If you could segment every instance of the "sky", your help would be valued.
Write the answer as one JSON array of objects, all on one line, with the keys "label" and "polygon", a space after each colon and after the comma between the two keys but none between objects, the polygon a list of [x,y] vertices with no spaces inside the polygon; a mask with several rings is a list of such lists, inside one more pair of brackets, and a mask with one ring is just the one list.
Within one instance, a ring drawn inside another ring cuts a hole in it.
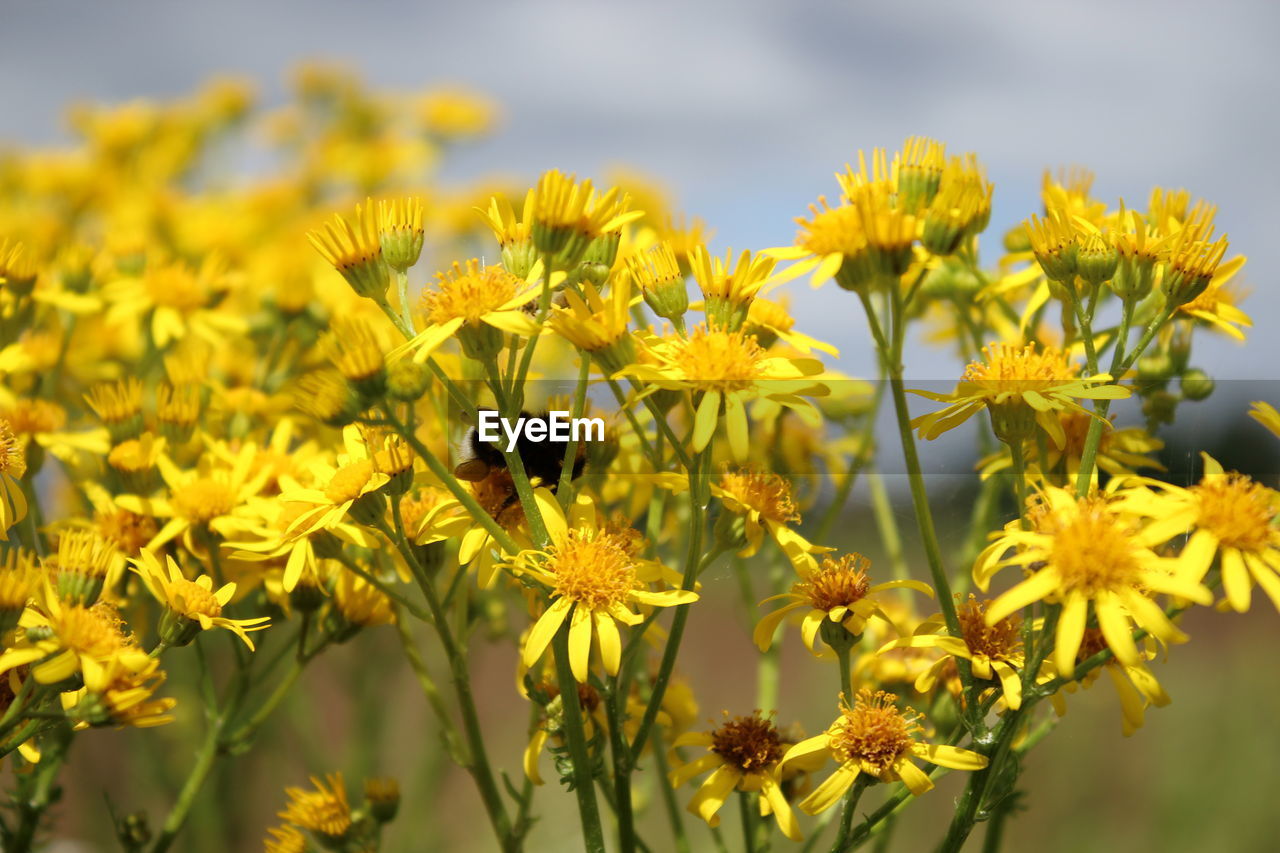
[{"label": "sky", "polygon": [[[819,195],[837,193],[832,175],[861,148],[898,146],[909,133],[934,136],[956,151],[976,150],[997,185],[990,244],[1008,227],[1036,210],[1043,168],[1079,164],[1095,169],[1098,196],[1144,203],[1152,185],[1182,187],[1219,205],[1218,225],[1250,260],[1243,277],[1253,296],[1244,305],[1262,329],[1280,320],[1280,297],[1271,281],[1279,264],[1276,151],[1280,149],[1280,124],[1274,112],[1280,63],[1272,42],[1280,24],[1280,4],[1260,2],[891,3],[808,2],[658,3],[562,2],[391,3],[326,0],[186,4],[115,0],[111,3],[2,1],[0,9],[0,139],[41,142],[59,138],[61,106],[73,99],[117,100],[184,94],[213,72],[234,72],[256,79],[268,101],[279,99],[287,70],[301,58],[328,57],[356,67],[374,85],[409,90],[444,81],[463,83],[490,94],[504,106],[504,123],[496,137],[464,152],[451,168],[457,178],[499,171],[533,176],[551,166],[596,176],[621,163],[656,177],[674,191],[684,209],[715,226],[717,249],[787,245],[795,234],[794,217]],[[807,332],[843,344],[846,368],[868,374],[872,365],[862,318],[847,299],[834,311],[835,292],[798,289],[795,307]],[[1278,338],[1256,332],[1247,349],[1218,336],[1203,336],[1195,358],[1221,380],[1277,377]],[[956,369],[938,352],[921,352],[908,366],[923,378],[951,378]]]}]

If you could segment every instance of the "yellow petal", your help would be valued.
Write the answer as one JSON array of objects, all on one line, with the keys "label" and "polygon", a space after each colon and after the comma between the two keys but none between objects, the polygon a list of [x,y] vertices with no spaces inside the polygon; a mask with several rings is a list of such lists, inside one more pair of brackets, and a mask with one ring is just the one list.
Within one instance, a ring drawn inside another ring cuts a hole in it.
[{"label": "yellow petal", "polygon": [[592,614],[598,639],[602,658],[607,674],[616,675],[619,671],[621,652],[621,644],[616,624],[606,612],[596,611]]},{"label": "yellow petal", "polygon": [[1054,653],[1054,661],[1059,675],[1064,678],[1071,678],[1076,668],[1079,649],[1083,639],[1086,624],[1088,605],[1087,599],[1080,595],[1069,595],[1066,600],[1058,620]]},{"label": "yellow petal", "polygon": [[807,814],[816,815],[836,804],[844,795],[857,778],[859,771],[856,765],[849,763],[844,763],[837,770],[807,797],[799,803],[799,808]]},{"label": "yellow petal", "polygon": [[1100,593],[1095,602],[1095,610],[1103,635],[1118,661],[1127,665],[1135,665],[1139,659],[1129,620],[1124,610],[1115,596],[1108,593]]},{"label": "yellow petal", "polygon": [[694,451],[703,451],[710,442],[715,431],[720,405],[720,392],[713,390],[708,390],[704,394],[696,412],[692,444]]},{"label": "yellow petal", "polygon": [[1240,551],[1234,548],[1226,547],[1221,550],[1221,576],[1228,603],[1237,612],[1247,612],[1251,602],[1251,583]]},{"label": "yellow petal", "polygon": [[553,602],[537,621],[530,632],[525,644],[522,657],[524,665],[531,668],[541,657],[550,642],[568,614],[571,604],[569,600],[562,597]]},{"label": "yellow petal", "polygon": [[581,683],[587,682],[588,677],[589,663],[592,640],[592,625],[591,612],[584,605],[579,605],[574,608],[569,635],[569,655],[571,667],[576,680]]},{"label": "yellow petal", "polygon": [[1043,569],[999,596],[988,609],[986,619],[987,625],[994,625],[1002,619],[1020,610],[1031,603],[1041,600],[1057,589],[1058,579],[1057,574],[1048,569]]}]

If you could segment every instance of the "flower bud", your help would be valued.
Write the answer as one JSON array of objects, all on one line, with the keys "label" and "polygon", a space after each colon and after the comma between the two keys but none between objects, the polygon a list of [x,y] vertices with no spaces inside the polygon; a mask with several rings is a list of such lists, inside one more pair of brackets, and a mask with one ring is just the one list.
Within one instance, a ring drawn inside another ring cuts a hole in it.
[{"label": "flower bud", "polygon": [[1181,379],[1181,389],[1183,398],[1194,401],[1202,401],[1208,398],[1214,390],[1215,386],[1214,380],[1205,372],[1197,368],[1192,368],[1183,373]]},{"label": "flower bud", "polygon": [[403,274],[418,261],[424,243],[423,206],[421,200],[416,198],[400,198],[393,201],[380,201],[378,212],[379,228],[379,241],[384,261],[391,269]]},{"label": "flower bud", "polygon": [[401,359],[387,367],[386,386],[387,394],[393,399],[404,402],[413,402],[420,398],[430,385],[430,370],[426,365],[409,359]]},{"label": "flower bud", "polygon": [[1119,259],[1118,252],[1102,235],[1092,233],[1082,236],[1078,243],[1076,261],[1076,274],[1093,286],[1099,286],[1104,282],[1112,279],[1116,272]]}]

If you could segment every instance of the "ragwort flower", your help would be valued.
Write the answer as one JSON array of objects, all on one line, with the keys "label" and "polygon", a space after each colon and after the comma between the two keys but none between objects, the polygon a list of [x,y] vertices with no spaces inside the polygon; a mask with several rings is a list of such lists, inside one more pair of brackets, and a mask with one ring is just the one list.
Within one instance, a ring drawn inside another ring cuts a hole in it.
[{"label": "ragwort flower", "polygon": [[789,749],[783,759],[785,764],[824,752],[840,764],[835,772],[798,805],[807,814],[817,814],[835,805],[862,773],[884,782],[902,781],[913,795],[923,794],[934,786],[929,776],[914,763],[914,758],[956,770],[978,770],[987,766],[988,758],[975,752],[951,746],[929,744],[917,739],[923,730],[919,723],[920,717],[911,709],[898,709],[893,694],[865,689],[859,691],[852,706],[842,704],[840,716],[824,733],[800,742]]},{"label": "ragwort flower", "polygon": [[1071,491],[1045,486],[1040,505],[1031,512],[1032,529],[1024,530],[1014,521],[979,557],[974,569],[974,582],[985,592],[993,575],[1006,566],[1022,566],[1030,575],[1000,596],[987,608],[986,621],[990,626],[1040,599],[1061,604],[1053,657],[1062,676],[1071,675],[1091,611],[1116,657],[1122,664],[1135,665],[1140,658],[1133,637],[1134,623],[1165,643],[1184,642],[1187,636],[1172,623],[1151,595],[1166,594],[1208,605],[1212,599],[1209,590],[1191,578],[1176,573],[1174,560],[1158,556],[1152,548],[1164,541],[1160,531],[1140,527],[1135,516],[1122,512],[1123,500],[1113,503],[1098,495],[1077,499]]},{"label": "ragwort flower", "polygon": [[557,631],[569,620],[569,661],[577,681],[586,682],[591,649],[598,646],[606,673],[617,674],[621,658],[621,642],[616,624],[637,625],[644,619],[630,608],[634,605],[666,607],[691,604],[699,597],[691,590],[672,589],[654,592],[648,589],[648,582],[662,579],[662,567],[637,556],[633,537],[597,525],[594,505],[584,497],[573,505],[570,517],[566,518],[554,496],[547,489],[538,489],[535,495],[552,542],[544,551],[526,550],[513,557],[510,568],[550,589],[553,599],[526,637],[522,658],[525,667],[532,667],[542,656]]},{"label": "ragwort flower", "polygon": [[714,827],[720,824],[719,810],[734,791],[757,793],[761,815],[773,815],[784,835],[794,841],[802,840],[802,834],[780,785],[780,764],[786,747],[773,721],[756,711],[753,715],[730,718],[710,732],[690,732],[680,736],[673,743],[673,747],[698,746],[707,748],[706,754],[674,770],[669,776],[672,787],[679,787],[702,773],[713,771],[702,784],[688,805],[688,810]]}]

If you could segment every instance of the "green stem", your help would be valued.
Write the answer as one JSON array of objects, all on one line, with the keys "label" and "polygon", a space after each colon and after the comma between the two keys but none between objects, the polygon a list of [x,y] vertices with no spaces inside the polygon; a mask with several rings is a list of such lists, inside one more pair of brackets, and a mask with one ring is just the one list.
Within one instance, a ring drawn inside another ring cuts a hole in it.
[{"label": "green stem", "polygon": [[[524,387],[539,337],[537,333],[527,341],[521,356],[517,373],[512,379],[510,396],[516,404],[517,411],[523,404]],[[551,307],[551,297],[552,255],[543,253],[543,283],[535,322],[540,331],[544,326]]]},{"label": "green stem", "polygon": [[[1082,452],[1081,461],[1075,485],[1077,497],[1084,497],[1089,491],[1103,428],[1109,411],[1110,399],[1096,401],[1095,409],[1096,417],[1091,421]],[[1122,340],[1117,341],[1111,372],[1112,381],[1116,381],[1128,371],[1143,353],[1163,325],[1176,311],[1176,307],[1163,309],[1148,325],[1136,346],[1128,353],[1123,352]],[[1121,334],[1127,335],[1128,330],[1124,327]]]},{"label": "green stem", "polygon": [[203,742],[197,754],[197,758],[183,785],[177,800],[167,816],[161,832],[151,848],[152,853],[161,853],[169,849],[181,828],[199,792],[212,769],[218,754],[219,741],[224,727],[227,721],[227,713],[225,712],[211,720]]},{"label": "green stem", "polygon": [[408,282],[408,271],[397,271],[396,274],[400,313],[404,326],[407,330],[410,337],[416,334],[414,327],[409,303]]},{"label": "green stem", "polygon": [[636,848],[636,839],[632,798],[630,755],[628,744],[623,728],[625,709],[625,696],[618,688],[622,678],[615,678],[613,688],[606,695],[606,711],[609,723],[610,744],[613,761],[614,805],[619,843],[619,850],[623,853],[633,853]]},{"label": "green stem", "polygon": [[869,782],[871,777],[864,773],[860,773],[845,798],[841,814],[841,820],[838,835],[831,849],[831,853],[838,853],[845,850],[849,844],[852,830],[852,821],[862,794]]},{"label": "green stem", "polygon": [[569,662],[569,639],[570,619],[566,619],[553,639],[555,667],[564,716],[566,741],[573,768],[573,788],[576,793],[585,849],[589,853],[604,853],[605,845],[602,825],[594,785],[594,771],[586,745],[584,724],[577,683]]},{"label": "green stem", "polygon": [[[646,709],[632,744],[631,754],[633,763],[637,761],[659,710],[674,667],[690,610],[690,604],[676,605],[670,633]],[[696,455],[692,466],[689,470],[690,482],[690,536],[681,589],[687,591],[694,589],[699,566],[702,562],[701,556],[704,521],[708,501],[704,470],[707,459],[705,451]]]},{"label": "green stem", "polygon": [[55,785],[58,772],[62,766],[72,739],[72,732],[69,724],[64,723],[56,729],[54,737],[45,740],[40,759],[31,777],[19,783],[21,797],[15,805],[19,823],[4,850],[14,853],[26,853],[31,849],[42,817],[55,798]]},{"label": "green stem", "polygon": [[[565,448],[557,490],[557,499],[561,509],[567,511],[571,496],[573,471],[575,467],[580,443],[572,437]],[[586,392],[590,371],[591,358],[587,352],[579,352],[580,366],[574,397],[572,416],[576,420],[584,417],[586,406]]]},{"label": "green stem", "polygon": [[1012,462],[1013,483],[1017,512],[1023,529],[1028,529],[1029,525],[1026,519],[1027,504],[1026,499],[1026,476],[1025,445],[1023,439],[1019,436],[1009,443]]},{"label": "green stem", "polygon": [[743,791],[739,791],[738,796],[739,808],[743,840],[743,848],[746,853],[756,853],[753,806],[752,800],[759,795]]},{"label": "green stem", "polygon": [[412,569],[426,600],[431,617],[430,624],[434,627],[449,665],[463,720],[463,725],[472,761],[468,768],[475,781],[495,833],[504,851],[515,849],[508,817],[488,757],[480,725],[466,660],[456,641],[436,592],[416,554],[404,536],[391,529],[385,520],[380,518],[376,527],[397,549]]},{"label": "green stem", "polygon": [[460,748],[457,731],[450,717],[443,697],[435,683],[418,649],[408,624],[402,612],[397,612],[394,624],[405,656],[432,710],[444,731],[444,740],[451,755],[460,765],[464,766],[471,760]]},{"label": "green stem", "polygon": [[867,479],[873,514],[879,534],[890,562],[894,580],[905,580],[909,578],[909,571],[906,561],[901,537],[890,498],[882,475],[877,472],[871,472]]},{"label": "green stem", "polygon": [[656,732],[653,736],[653,754],[659,778],[657,785],[661,793],[664,805],[673,834],[677,853],[690,853],[691,849],[689,840],[685,831],[682,812],[676,799],[675,791],[667,781],[670,771],[661,732]]}]

